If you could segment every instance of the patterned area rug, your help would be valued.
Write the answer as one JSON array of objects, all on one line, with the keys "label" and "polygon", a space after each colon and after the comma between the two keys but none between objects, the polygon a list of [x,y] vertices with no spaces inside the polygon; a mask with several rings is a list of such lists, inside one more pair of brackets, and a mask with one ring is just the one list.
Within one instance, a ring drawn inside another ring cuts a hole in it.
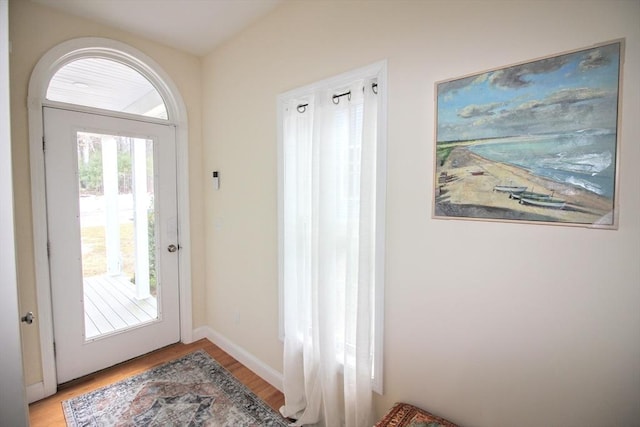
[{"label": "patterned area rug", "polygon": [[213,359],[202,349],[186,356],[114,384],[62,402],[67,425],[71,427],[84,426],[227,426],[239,427],[268,426],[284,427],[288,424],[279,414],[263,402]]}]

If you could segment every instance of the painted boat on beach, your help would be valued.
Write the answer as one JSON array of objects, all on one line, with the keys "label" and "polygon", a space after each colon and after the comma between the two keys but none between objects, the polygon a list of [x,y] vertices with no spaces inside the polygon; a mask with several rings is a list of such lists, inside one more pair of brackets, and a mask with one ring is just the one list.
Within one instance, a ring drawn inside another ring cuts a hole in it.
[{"label": "painted boat on beach", "polygon": [[503,192],[515,194],[521,193],[525,191],[526,191],[527,187],[517,186],[510,186],[496,185],[498,186],[494,186],[493,191]]},{"label": "painted boat on beach", "polygon": [[540,199],[521,197],[519,203],[522,204],[534,206],[550,208],[558,209],[562,209],[567,205],[565,200],[550,198]]},{"label": "painted boat on beach", "polygon": [[543,200],[552,198],[552,194],[547,194],[539,193],[524,191],[525,192],[517,193],[511,193],[509,194],[509,198],[518,200],[524,197],[530,199]]}]

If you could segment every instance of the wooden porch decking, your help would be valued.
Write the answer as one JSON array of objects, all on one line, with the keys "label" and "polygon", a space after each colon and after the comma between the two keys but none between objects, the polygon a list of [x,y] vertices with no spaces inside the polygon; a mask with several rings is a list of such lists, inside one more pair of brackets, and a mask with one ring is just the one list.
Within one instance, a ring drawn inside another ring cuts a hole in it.
[{"label": "wooden porch decking", "polygon": [[85,327],[85,335],[87,340],[105,334],[111,333],[157,319],[157,299],[153,296],[143,299],[137,299],[135,293],[135,286],[124,276],[105,276],[84,277]]}]

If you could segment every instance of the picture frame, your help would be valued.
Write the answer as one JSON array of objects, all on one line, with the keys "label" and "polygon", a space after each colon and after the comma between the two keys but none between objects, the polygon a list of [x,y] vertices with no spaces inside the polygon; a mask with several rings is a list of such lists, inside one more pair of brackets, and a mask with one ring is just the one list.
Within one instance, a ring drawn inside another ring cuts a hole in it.
[{"label": "picture frame", "polygon": [[623,63],[624,43],[623,39],[435,83],[436,118],[435,123],[433,219],[459,219],[574,226],[617,229],[617,191],[621,80]]}]

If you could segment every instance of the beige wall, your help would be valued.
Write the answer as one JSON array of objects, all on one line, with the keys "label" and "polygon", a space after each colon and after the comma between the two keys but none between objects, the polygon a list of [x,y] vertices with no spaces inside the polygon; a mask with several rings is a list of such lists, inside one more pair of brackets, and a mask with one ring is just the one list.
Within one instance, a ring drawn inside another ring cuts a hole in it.
[{"label": "beige wall", "polygon": [[[73,38],[90,36],[111,38],[137,48],[158,63],[175,83],[186,104],[189,123],[189,146],[191,211],[192,241],[192,265],[194,326],[201,326],[205,320],[203,276],[203,253],[202,222],[201,184],[203,180],[201,164],[201,96],[200,92],[201,64],[199,58],[131,35],[115,29],[99,25],[86,20],[59,13],[25,0],[10,0],[9,5],[10,40],[12,44],[10,63],[11,91],[12,139],[17,246],[17,254],[20,312],[36,311],[34,260],[32,241],[30,178],[27,109],[27,92],[30,75],[39,58],[57,44]],[[26,384],[30,385],[42,381],[38,332],[35,323],[31,326],[22,326]]]},{"label": "beige wall", "polygon": [[[601,425],[633,425],[640,416],[640,265],[640,143],[640,85],[640,2],[636,1],[339,1],[289,2],[203,59],[203,139],[204,171],[220,170],[221,190],[204,189],[207,305],[206,324],[280,372],[283,349],[277,335],[277,185],[276,94],[386,58],[389,80],[387,243],[385,318],[385,394],[376,401],[378,416],[399,399],[417,404],[468,426]],[[434,82],[586,46],[626,36],[620,156],[619,231],[608,231],[555,226],[431,220],[433,180]]]}]

